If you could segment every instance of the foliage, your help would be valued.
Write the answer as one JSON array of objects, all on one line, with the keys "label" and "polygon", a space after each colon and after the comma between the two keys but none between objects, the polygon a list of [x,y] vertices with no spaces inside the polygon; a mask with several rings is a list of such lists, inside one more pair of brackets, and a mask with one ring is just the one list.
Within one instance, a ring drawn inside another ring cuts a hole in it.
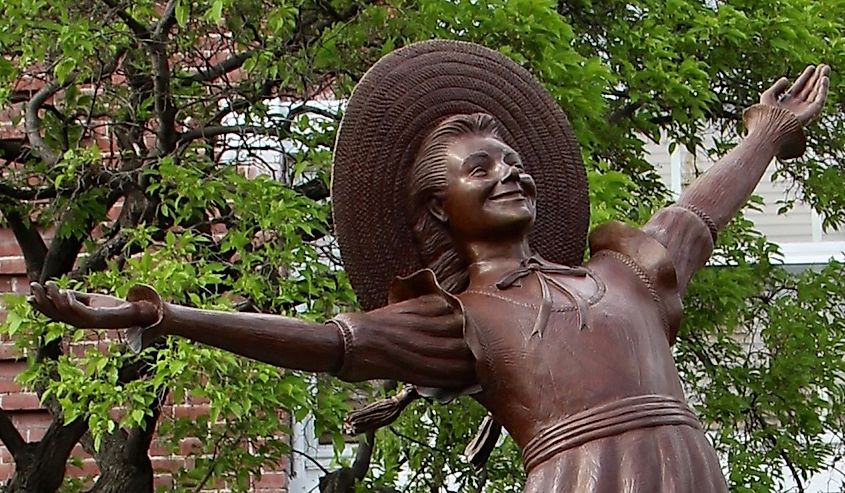
[{"label": "foliage", "polygon": [[[0,211],[22,246],[32,280],[59,278],[63,285],[124,295],[133,283],[149,283],[173,301],[199,307],[292,314],[317,320],[354,305],[353,296],[332,247],[326,188],[332,140],[339,114],[314,102],[330,90],[342,99],[371,63],[397,46],[436,36],[476,41],[497,49],[533,70],[569,115],[589,167],[594,224],[616,217],[640,223],[669,198],[645,156],[643,137],[697,149],[708,131],[718,136],[716,154],[737,137],[742,112],[771,81],[822,60],[835,64],[845,58],[843,3],[835,1],[575,0],[557,3],[544,0],[405,0],[371,1],[264,0],[78,1],[10,0],[0,5],[0,101],[23,133],[0,140]],[[843,428],[843,265],[795,274],[777,265],[778,250],[740,219],[720,239],[718,254],[725,266],[701,272],[691,287],[682,339],[675,349],[683,379],[730,470],[729,482],[735,491],[775,491],[782,487],[785,470],[799,483],[830,464],[837,451],[825,440]],[[182,340],[170,339],[136,356],[127,353],[118,336],[68,328],[36,317],[20,299],[10,299],[5,332],[14,337],[31,362],[21,381],[38,392],[71,443],[79,440],[103,466],[121,463],[114,451],[143,462],[155,423],[163,446],[177,451],[188,437],[200,438],[193,466],[174,473],[175,492],[226,482],[233,490],[247,490],[250,475],[272,465],[290,446],[278,436],[288,431],[281,409],[299,418],[311,411],[338,442],[347,384],[278,370]],[[448,482],[461,490],[518,491],[522,475],[515,446],[505,440],[481,474],[473,473],[459,455],[484,413],[475,403],[462,402],[448,406],[414,404],[395,425],[378,433],[369,475],[358,487],[362,491],[396,486],[402,466],[413,471],[407,491],[433,491]],[[842,77],[834,76],[827,114],[810,132],[811,153],[800,161],[780,164],[779,175],[797,184],[795,198],[810,202],[832,229],[844,222]],[[158,415],[162,401],[186,402],[208,399],[212,413],[196,418]],[[237,163],[251,163],[268,174],[247,180]],[[97,484],[104,489],[111,479],[103,474]],[[44,243],[38,229],[55,233]],[[66,491],[82,487],[69,478]],[[117,219],[106,213],[120,203]]]}]

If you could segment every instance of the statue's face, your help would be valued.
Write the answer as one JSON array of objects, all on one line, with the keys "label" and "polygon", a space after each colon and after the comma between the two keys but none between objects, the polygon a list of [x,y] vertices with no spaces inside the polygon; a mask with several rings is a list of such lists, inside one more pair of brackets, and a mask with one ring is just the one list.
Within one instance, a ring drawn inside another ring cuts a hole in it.
[{"label": "statue's face", "polygon": [[440,205],[453,238],[457,240],[496,240],[511,241],[520,239],[528,232],[535,218],[536,188],[534,181],[524,170],[520,157],[512,148],[496,138],[489,136],[468,135],[459,138],[449,145],[446,151],[447,187],[441,198]]}]

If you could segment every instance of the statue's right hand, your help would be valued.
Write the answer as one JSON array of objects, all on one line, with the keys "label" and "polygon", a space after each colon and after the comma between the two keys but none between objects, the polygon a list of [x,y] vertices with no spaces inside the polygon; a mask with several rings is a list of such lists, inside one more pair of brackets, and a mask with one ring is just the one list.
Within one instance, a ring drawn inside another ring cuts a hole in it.
[{"label": "statue's right hand", "polygon": [[84,293],[69,290],[59,289],[54,282],[48,282],[43,285],[36,283],[30,284],[32,295],[27,299],[33,307],[55,321],[63,322],[81,328],[119,328],[144,327],[156,323],[159,319],[159,312],[156,305],[147,300],[129,301],[107,295]]}]

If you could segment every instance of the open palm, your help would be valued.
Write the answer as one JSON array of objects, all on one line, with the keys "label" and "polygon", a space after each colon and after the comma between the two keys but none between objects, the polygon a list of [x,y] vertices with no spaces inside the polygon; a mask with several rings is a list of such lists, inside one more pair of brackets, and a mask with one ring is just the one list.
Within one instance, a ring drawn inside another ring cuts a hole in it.
[{"label": "open palm", "polygon": [[785,77],[780,79],[761,95],[760,102],[769,105],[785,109],[793,113],[802,125],[806,125],[817,117],[821,112],[827,96],[829,84],[830,67],[823,64],[816,66],[808,66],[787,91],[789,80]]}]

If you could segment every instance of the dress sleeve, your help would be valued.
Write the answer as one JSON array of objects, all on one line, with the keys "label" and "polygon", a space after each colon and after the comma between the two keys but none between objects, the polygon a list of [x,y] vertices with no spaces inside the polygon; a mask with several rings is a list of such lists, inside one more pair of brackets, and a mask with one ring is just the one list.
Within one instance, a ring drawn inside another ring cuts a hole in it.
[{"label": "dress sleeve", "polygon": [[675,204],[658,211],[642,229],[645,233],[663,245],[675,269],[679,292],[683,294],[694,273],[704,266],[712,253],[717,234],[717,228],[714,222],[701,210],[693,204]]},{"label": "dress sleeve", "polygon": [[359,381],[371,379],[394,379],[421,386],[420,393],[427,396],[426,388],[447,389],[460,392],[475,385],[475,360],[464,339],[465,318],[461,302],[439,286],[432,271],[425,269],[405,278],[398,278],[390,288],[388,306],[367,312],[342,314],[330,321],[339,327],[344,344],[344,357],[335,374],[346,381]]},{"label": "dress sleeve", "polygon": [[666,335],[671,345],[674,341],[681,322],[683,308],[674,265],[666,247],[646,232],[617,221],[611,221],[597,228],[590,236],[590,250],[593,257],[603,253],[615,258],[632,270],[648,290],[660,313]]}]

